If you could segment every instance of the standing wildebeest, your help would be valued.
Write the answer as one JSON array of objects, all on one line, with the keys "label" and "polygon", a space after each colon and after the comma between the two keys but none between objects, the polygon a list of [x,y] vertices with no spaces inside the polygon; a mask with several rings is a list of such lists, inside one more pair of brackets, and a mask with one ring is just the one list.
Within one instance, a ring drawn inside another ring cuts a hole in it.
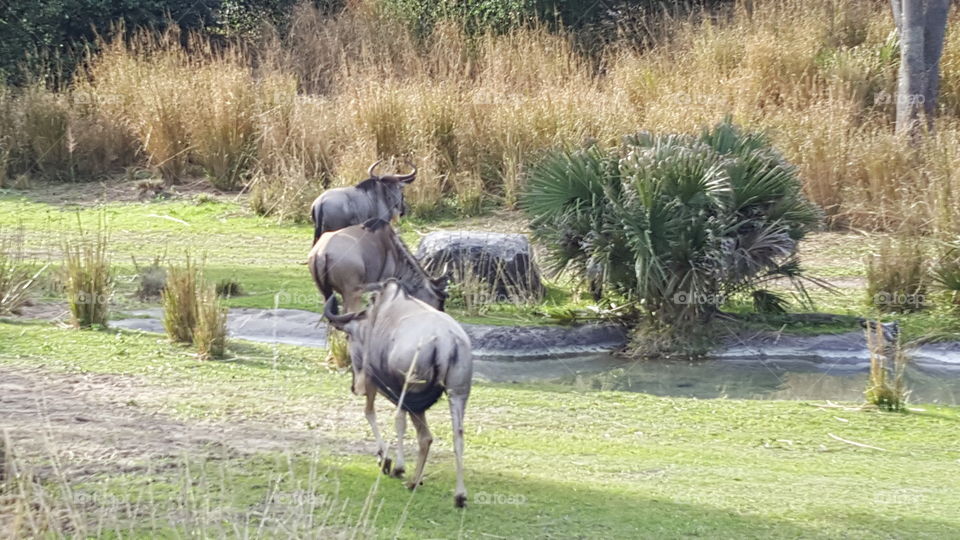
[{"label": "standing wildebeest", "polygon": [[314,244],[324,232],[333,231],[361,223],[372,218],[379,218],[389,221],[396,217],[404,215],[403,186],[414,181],[417,173],[417,167],[410,163],[414,171],[404,175],[395,174],[378,176],[373,173],[382,160],[378,160],[368,168],[368,178],[355,186],[330,189],[321,194],[311,205],[311,218],[315,228]]},{"label": "standing wildebeest", "polygon": [[331,324],[347,334],[353,374],[352,392],[366,396],[365,414],[377,442],[382,471],[391,474],[390,461],[386,456],[386,446],[380,435],[376,421],[374,403],[377,391],[399,406],[396,418],[398,443],[396,463],[392,475],[400,478],[404,472],[403,441],[408,413],[416,429],[419,445],[418,467],[406,487],[413,489],[420,485],[432,438],[424,413],[446,391],[450,405],[456,465],[455,505],[462,508],[466,503],[466,490],[463,479],[463,418],[472,380],[472,358],[470,342],[462,327],[451,317],[410,296],[397,280],[391,278],[381,285],[370,307],[363,311],[338,315],[336,297],[332,296],[326,304],[324,314]]},{"label": "standing wildebeest", "polygon": [[341,293],[348,311],[359,311],[362,305],[361,296],[366,285],[392,278],[398,279],[410,294],[442,312],[447,295],[445,291],[448,275],[433,279],[428,276],[387,221],[374,218],[361,224],[322,234],[310,252],[307,263],[314,281],[326,301],[335,292]]}]

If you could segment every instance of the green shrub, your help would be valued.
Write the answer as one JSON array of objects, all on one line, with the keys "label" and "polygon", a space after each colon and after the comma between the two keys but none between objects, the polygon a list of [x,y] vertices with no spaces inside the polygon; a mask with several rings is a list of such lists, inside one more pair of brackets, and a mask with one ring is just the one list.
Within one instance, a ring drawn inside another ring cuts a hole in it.
[{"label": "green shrub", "polygon": [[133,264],[138,277],[138,287],[136,293],[137,298],[141,300],[147,300],[156,298],[161,296],[166,283],[166,269],[162,265],[163,256],[157,255],[150,265],[142,267],[137,263],[136,258],[132,258]]},{"label": "green shrub", "polygon": [[820,221],[820,211],[802,195],[796,169],[776,152],[763,134],[743,132],[728,119],[696,136],[639,134],[626,137],[622,147],[610,150],[594,145],[580,150],[551,152],[532,169],[522,205],[530,217],[533,235],[547,246],[554,269],[570,269],[582,276],[596,276],[608,289],[637,303],[653,322],[679,330],[709,319],[731,293],[756,291],[762,283],[780,276],[797,280],[802,276],[794,256],[798,241]]},{"label": "green shrub", "polygon": [[215,287],[216,296],[221,297],[231,297],[240,296],[244,294],[243,288],[238,281],[231,279],[223,279],[217,283]]}]

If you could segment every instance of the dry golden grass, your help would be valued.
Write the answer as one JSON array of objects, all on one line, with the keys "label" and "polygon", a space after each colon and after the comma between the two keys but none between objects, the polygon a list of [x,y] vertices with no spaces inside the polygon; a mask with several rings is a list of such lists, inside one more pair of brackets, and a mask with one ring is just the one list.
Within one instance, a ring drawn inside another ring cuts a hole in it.
[{"label": "dry golden grass", "polygon": [[107,328],[108,310],[113,284],[113,275],[107,250],[109,241],[105,218],[101,218],[98,228],[94,231],[83,231],[81,226],[79,238],[63,240],[65,291],[73,325],[78,328]]},{"label": "dry golden grass", "polygon": [[197,317],[196,326],[193,332],[193,340],[198,352],[198,360],[209,360],[223,357],[226,348],[227,332],[227,309],[222,303],[213,284],[205,283],[199,288],[197,299]]},{"label": "dry golden grass", "polygon": [[[427,213],[449,207],[472,214],[488,201],[513,206],[523,186],[525,168],[545,147],[581,144],[587,139],[615,145],[622,135],[640,130],[695,131],[731,113],[738,123],[771,131],[775,144],[801,169],[808,195],[825,209],[830,226],[895,230],[905,225],[935,232],[960,228],[960,204],[953,195],[958,188],[960,113],[960,22],[952,18],[943,60],[942,111],[937,131],[915,149],[893,135],[892,114],[898,56],[887,4],[845,0],[759,0],[711,17],[666,18],[648,23],[656,28],[654,46],[642,49],[623,41],[586,56],[573,46],[571,37],[541,28],[521,28],[504,35],[467,36],[456,24],[445,23],[418,40],[399,22],[379,12],[374,2],[359,0],[335,18],[326,18],[308,4],[298,7],[288,36],[268,36],[253,46],[214,47],[197,37],[183,50],[175,33],[108,45],[68,94],[83,97],[97,126],[118,133],[107,147],[120,148],[125,137],[134,137],[150,165],[170,181],[202,172],[226,190],[249,182],[256,210],[285,217],[305,216],[308,203],[325,187],[355,183],[369,163],[380,157],[412,156],[420,167],[420,177],[407,191],[414,212]],[[37,151],[71,130],[61,127],[64,95],[47,96],[32,103],[0,93],[0,104],[18,100],[14,110],[47,110],[28,124],[35,168],[59,169],[72,159],[83,163],[90,152],[80,143],[73,158],[61,145],[37,158]]]},{"label": "dry golden grass", "polygon": [[202,277],[196,263],[187,255],[185,263],[181,265],[172,265],[167,269],[165,286],[161,294],[164,313],[163,319],[164,327],[170,339],[176,342],[187,343],[193,342],[199,311],[198,303],[199,299],[198,290],[202,285]]}]

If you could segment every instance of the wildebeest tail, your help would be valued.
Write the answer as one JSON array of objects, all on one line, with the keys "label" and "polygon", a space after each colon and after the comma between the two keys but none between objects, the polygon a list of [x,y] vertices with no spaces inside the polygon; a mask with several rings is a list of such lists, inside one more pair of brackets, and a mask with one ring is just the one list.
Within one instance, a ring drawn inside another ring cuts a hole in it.
[{"label": "wildebeest tail", "polygon": [[322,261],[316,253],[309,259],[309,270],[318,289],[324,297],[325,301],[334,293],[326,278],[326,271],[328,267],[327,255],[324,253]]},{"label": "wildebeest tail", "polygon": [[315,204],[311,209],[311,218],[313,222],[315,229],[313,244],[316,244],[322,234],[322,204]]}]

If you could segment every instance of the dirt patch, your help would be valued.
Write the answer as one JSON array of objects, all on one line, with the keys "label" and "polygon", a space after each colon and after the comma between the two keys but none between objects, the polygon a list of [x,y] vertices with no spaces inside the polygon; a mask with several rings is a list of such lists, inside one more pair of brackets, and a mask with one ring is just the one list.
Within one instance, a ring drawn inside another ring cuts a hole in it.
[{"label": "dirt patch", "polygon": [[32,302],[27,305],[22,306],[14,313],[10,316],[26,320],[44,320],[56,323],[70,320],[70,315],[69,308],[66,302]]},{"label": "dirt patch", "polygon": [[[119,177],[100,182],[89,182],[67,183],[39,182],[30,189],[22,192],[24,196],[36,202],[60,206],[74,205],[79,206],[95,206],[100,204],[118,202],[142,202],[145,196],[152,196],[152,192],[145,194],[139,187],[144,182],[160,182],[151,176],[136,175],[136,178]],[[224,194],[215,189],[207,180],[197,179],[165,189],[160,196],[172,199],[190,198],[202,193],[218,199],[232,201],[236,198],[236,194]]]},{"label": "dirt patch", "polygon": [[[136,403],[148,394],[153,399],[164,390],[134,377],[97,374],[56,374],[40,369],[27,369],[2,366],[0,370],[0,426],[10,439],[18,457],[40,464],[39,473],[49,472],[48,458],[55,457],[60,461],[62,475],[72,480],[88,478],[99,473],[130,472],[156,466],[186,456],[233,457],[273,451],[293,452],[313,449],[319,446],[332,447],[334,443],[318,432],[277,429],[276,424],[238,423],[184,423],[161,413],[146,411]],[[341,444],[335,451],[345,451]]]}]

